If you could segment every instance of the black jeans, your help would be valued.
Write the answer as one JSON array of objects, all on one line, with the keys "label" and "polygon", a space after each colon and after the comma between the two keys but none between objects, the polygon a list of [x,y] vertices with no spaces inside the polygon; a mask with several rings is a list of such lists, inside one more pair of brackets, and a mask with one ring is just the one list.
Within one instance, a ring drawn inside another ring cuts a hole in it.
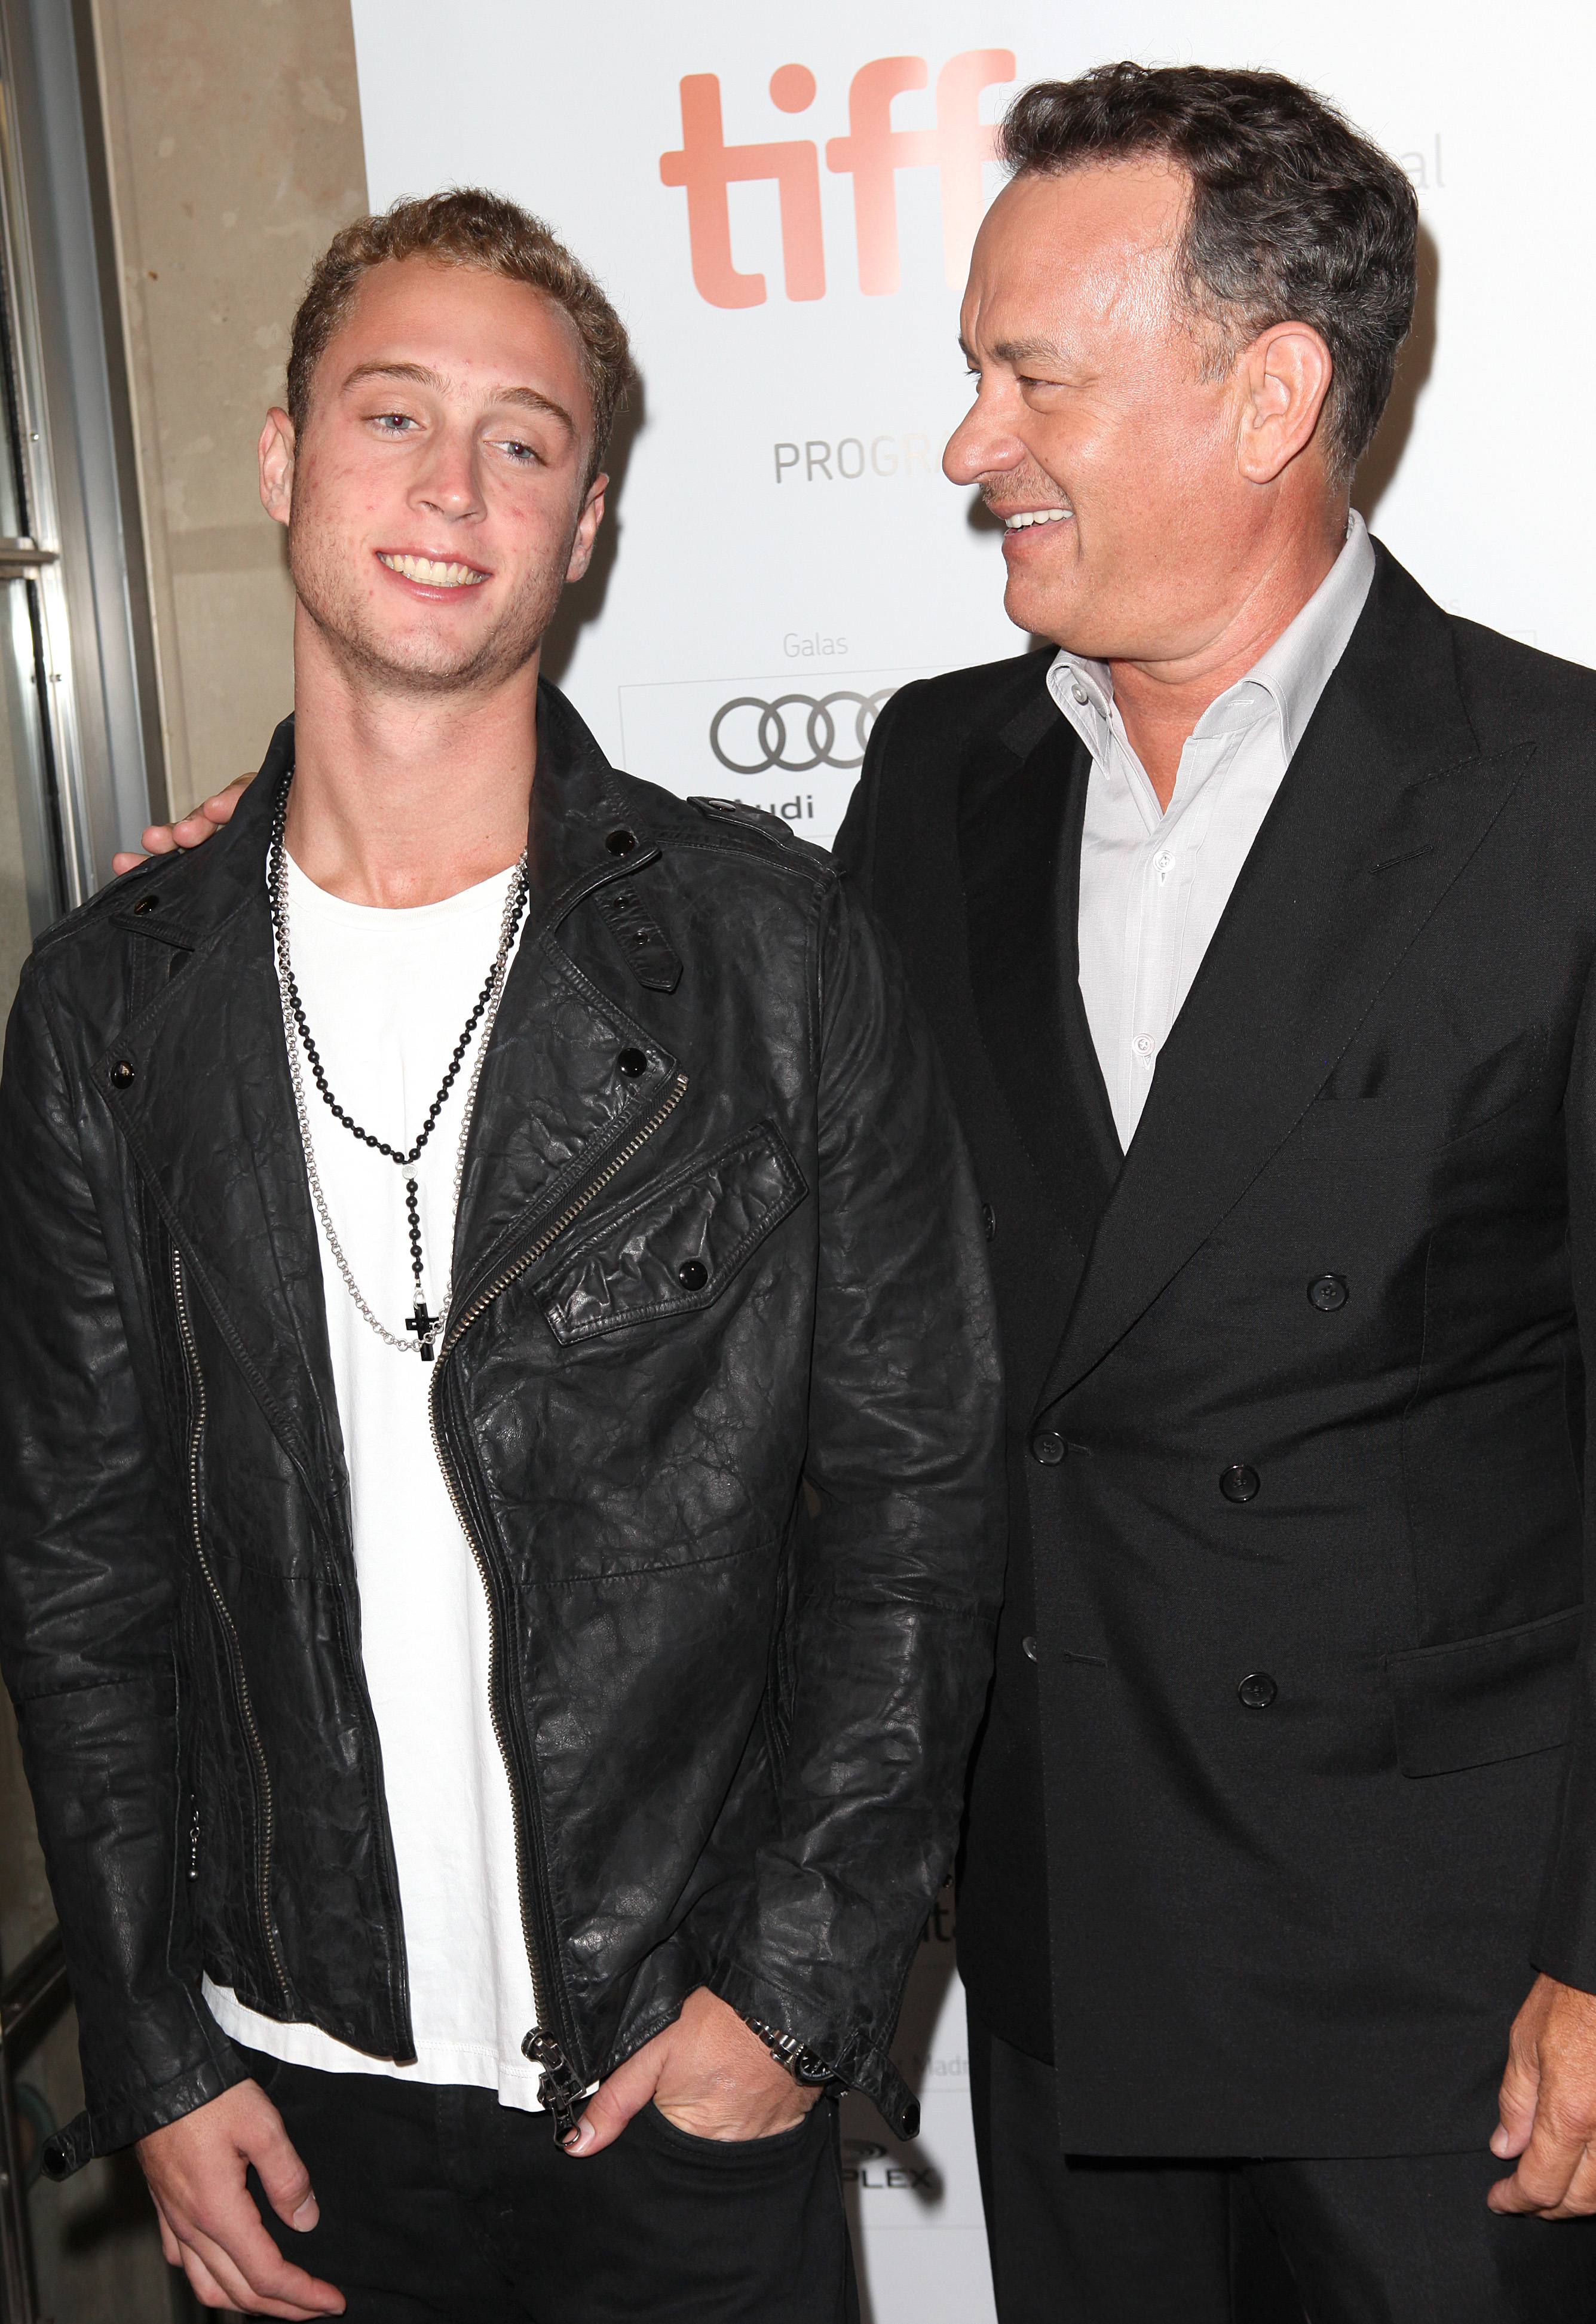
[{"label": "black jeans", "polygon": [[1596,2219],[1560,2222],[1497,2216],[1486,2208],[1486,2190],[1506,2170],[1489,2152],[1361,2160],[1149,2162],[1067,2156],[1058,2145],[1053,2070],[992,2036],[969,2015],[975,2135],[1001,2324],[1591,2324],[1596,2316]]},{"label": "black jeans", "polygon": [[501,2106],[489,2090],[414,2085],[379,2076],[318,2072],[244,2051],[245,2062],[279,2108],[317,2191],[321,2222],[307,2236],[284,2227],[251,2180],[265,2224],[286,2255],[345,2292],[350,2324],[631,2324],[645,2314],[652,2324],[857,2324],[858,2305],[844,2211],[836,2104],[823,2097],[799,2127],[755,2142],[715,2142],[682,2133],[649,2105],[600,2155],[576,2161],[556,2148],[547,2117]]}]

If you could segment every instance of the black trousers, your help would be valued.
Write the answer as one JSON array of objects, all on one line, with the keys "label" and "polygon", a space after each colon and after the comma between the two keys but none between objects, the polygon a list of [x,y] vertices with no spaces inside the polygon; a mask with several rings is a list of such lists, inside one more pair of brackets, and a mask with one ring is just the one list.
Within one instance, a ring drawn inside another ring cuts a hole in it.
[{"label": "black trousers", "polygon": [[653,2324],[857,2324],[858,2306],[844,2203],[836,2104],[823,2097],[799,2127],[755,2142],[715,2142],[680,2132],[650,2105],[603,2153],[578,2162],[556,2148],[547,2117],[501,2106],[491,2091],[413,2085],[377,2076],[322,2073],[244,2051],[244,2061],[281,2112],[316,2190],[321,2222],[307,2236],[282,2226],[251,2178],[264,2222],[285,2255],[346,2292],[348,2324],[632,2324],[643,2315]]},{"label": "black trousers", "polygon": [[1440,2156],[1321,2161],[1146,2162],[1068,2156],[1058,2147],[1054,2071],[987,2033],[971,2011],[969,2030],[975,2132],[1000,2324],[1591,2324],[1596,2318],[1596,2220],[1557,2222],[1501,2218],[1486,2209],[1486,2190],[1505,2169],[1488,2151]]}]

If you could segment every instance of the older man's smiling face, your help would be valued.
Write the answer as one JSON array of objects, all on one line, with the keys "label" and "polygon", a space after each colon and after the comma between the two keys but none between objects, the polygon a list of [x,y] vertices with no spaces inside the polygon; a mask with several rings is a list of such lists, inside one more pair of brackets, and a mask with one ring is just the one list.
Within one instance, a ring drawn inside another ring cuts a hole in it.
[{"label": "older man's smiling face", "polygon": [[1092,659],[1158,661],[1198,651],[1228,600],[1258,515],[1236,467],[1238,407],[1233,379],[1204,377],[1203,347],[1176,292],[1173,269],[1186,203],[1186,180],[1178,170],[1153,162],[1090,167],[1017,180],[1000,196],[981,227],[962,313],[962,338],[978,383],[975,405],[948,444],[944,467],[955,483],[976,483],[1005,525],[1006,610],[1018,624]]},{"label": "older man's smiling face", "polygon": [[[307,420],[284,487],[262,486],[267,508],[289,523],[291,567],[303,613],[336,659],[386,689],[429,693],[494,687],[524,667],[536,651],[564,584],[585,571],[603,508],[604,477],[587,483],[594,420],[579,337],[567,315],[528,286],[491,272],[418,257],[380,264],[360,281],[350,312],[316,364]],[[272,430],[289,424],[275,413],[262,441],[263,459]]]}]

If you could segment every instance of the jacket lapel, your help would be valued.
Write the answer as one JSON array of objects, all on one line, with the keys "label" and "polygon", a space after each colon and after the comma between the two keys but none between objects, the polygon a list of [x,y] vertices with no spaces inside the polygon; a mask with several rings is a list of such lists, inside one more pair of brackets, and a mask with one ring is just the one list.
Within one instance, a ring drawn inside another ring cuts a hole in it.
[{"label": "jacket lapel", "polygon": [[1481,755],[1458,692],[1446,619],[1382,549],[1369,600],[1342,662],[1329,682],[1244,867],[1187,1001],[1161,1054],[1147,1107],[1099,1226],[1089,1262],[1039,1403],[1043,1407],[1066,1394],[1117,1343],[1233,1206],[1318,1093],[1392,973],[1490,828],[1526,770],[1532,745]]},{"label": "jacket lapel", "polygon": [[[280,1442],[317,1490],[342,1475],[342,1442],[332,1381],[317,1236],[288,1071],[264,875],[275,794],[292,761],[292,720],[279,728],[264,764],[226,831],[140,889],[138,901],[158,893],[161,908],[146,922],[132,906],[116,917],[131,934],[148,940],[158,919],[159,939],[180,954],[170,980],[107,1047],[95,1072],[184,1264],[189,1281],[221,1328]],[[122,1065],[133,1066],[132,1084],[119,1088],[114,1075]]]},{"label": "jacket lapel", "polygon": [[1077,933],[1081,838],[1090,765],[1087,752],[1045,692],[971,754],[961,779],[958,838],[976,1012],[989,1058],[1032,1167],[1084,1260],[1121,1164],[1121,1150],[1080,995]]},{"label": "jacket lapel", "polygon": [[[540,691],[538,764],[528,841],[529,910],[484,1066],[466,1157],[456,1227],[452,1314],[459,1316],[507,1259],[523,1249],[534,1224],[586,1178],[603,1152],[651,1113],[676,1076],[677,1059],[629,1010],[584,975],[558,940],[560,925],[586,897],[645,870],[660,854],[635,788],[623,787],[583,722],[558,691],[545,684]],[[647,1063],[640,1073],[623,1075],[616,1064],[622,1050],[640,1052]]]}]

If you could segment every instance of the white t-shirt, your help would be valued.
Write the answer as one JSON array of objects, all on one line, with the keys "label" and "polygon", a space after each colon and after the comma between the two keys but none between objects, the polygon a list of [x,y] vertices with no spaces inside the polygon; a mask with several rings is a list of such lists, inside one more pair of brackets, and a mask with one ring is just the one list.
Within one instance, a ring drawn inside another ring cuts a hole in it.
[{"label": "white t-shirt", "polygon": [[[376,2061],[305,2024],[278,2024],[205,1980],[206,2000],[226,2032],[262,2052],[313,2068],[493,2089],[505,2103],[533,2110],[540,2071],[520,2052],[536,2014],[520,1916],[511,1792],[488,1709],[489,1633],[485,1592],[435,1457],[428,1402],[432,1366],[385,1345],[358,1312],[317,1221],[334,1379],[351,1483],[363,1663],[382,1747],[383,1784],[397,1864],[417,2063]],[[314,886],[289,859],[291,955],[303,1008],[334,1097],[364,1127],[402,1150],[413,1144],[496,954],[509,872],[433,906],[392,910],[349,904]],[[364,1298],[387,1329],[400,1334],[414,1307],[404,1179],[418,1181],[427,1307],[436,1314],[449,1274],[462,1110],[482,1038],[481,1025],[420,1158],[406,1171],[355,1140],[326,1107],[304,1068],[314,1154],[334,1227]]]}]

